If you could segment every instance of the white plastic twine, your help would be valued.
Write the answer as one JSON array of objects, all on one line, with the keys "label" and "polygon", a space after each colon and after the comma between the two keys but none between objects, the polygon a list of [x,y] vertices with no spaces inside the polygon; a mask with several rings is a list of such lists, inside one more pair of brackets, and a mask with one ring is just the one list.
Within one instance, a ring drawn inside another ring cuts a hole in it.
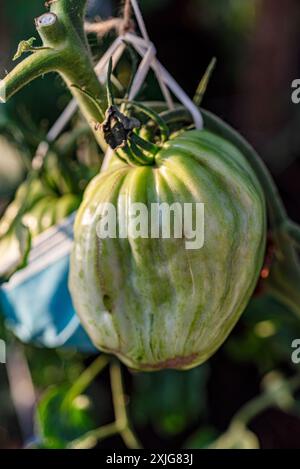
[{"label": "white plastic twine", "polygon": [[[203,129],[203,120],[202,115],[199,109],[165,68],[161,65],[156,56],[156,49],[149,37],[141,11],[137,0],[130,0],[132,7],[141,35],[141,37],[134,33],[127,33],[123,36],[119,36],[113,43],[94,68],[101,85],[105,83],[107,75],[108,63],[112,57],[114,69],[123,54],[126,47],[125,41],[131,44],[142,59],[135,76],[129,94],[129,100],[133,100],[139,92],[145,80],[150,69],[152,68],[158,81],[163,96],[169,109],[174,109],[174,105],[171,94],[171,91],[190,113],[193,118],[196,129]],[[76,111],[78,106],[74,98],[65,109],[59,118],[47,134],[47,142],[41,142],[37,150],[37,158],[39,159],[45,156],[49,148],[49,143],[55,140],[61,133]],[[109,148],[104,158],[101,171],[107,169],[113,151]]]}]

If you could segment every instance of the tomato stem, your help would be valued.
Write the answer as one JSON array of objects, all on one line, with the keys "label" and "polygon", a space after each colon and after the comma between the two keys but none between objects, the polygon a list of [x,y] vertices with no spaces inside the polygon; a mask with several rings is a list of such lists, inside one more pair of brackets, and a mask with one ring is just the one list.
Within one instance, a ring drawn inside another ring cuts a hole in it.
[{"label": "tomato stem", "polygon": [[[294,405],[295,400],[293,394],[300,388],[300,375],[296,374],[295,376],[288,380],[281,379],[279,382],[274,381],[273,388],[268,389],[260,395],[245,404],[235,415],[232,419],[227,431],[220,436],[217,440],[208,447],[210,449],[229,448],[231,449],[236,448],[237,439],[242,439],[246,432],[251,434],[247,427],[251,422],[251,421],[265,410],[274,405],[281,407],[281,402],[284,402],[284,410],[286,410]],[[259,446],[258,439],[255,443]],[[253,434],[253,438],[255,438],[255,434]]]},{"label": "tomato stem", "polygon": [[141,112],[144,114],[157,125],[161,133],[161,138],[162,142],[164,142],[168,140],[170,133],[168,126],[163,118],[157,113],[152,109],[144,104],[136,101],[129,101],[126,99],[118,99],[115,101],[119,104],[123,103],[127,105],[127,108],[132,107]]},{"label": "tomato stem", "polygon": [[[102,426],[94,430],[88,432],[79,438],[71,442],[68,446],[69,449],[86,449],[96,447],[97,442],[118,434],[120,434],[126,446],[131,449],[141,449],[142,447],[131,426],[126,407],[127,406],[125,394],[122,377],[121,365],[116,359],[111,363],[110,370],[110,377],[112,394],[115,417],[115,421],[110,424]],[[99,358],[93,363],[99,362]],[[82,375],[83,377],[90,368]],[[98,367],[95,364],[95,371]]]},{"label": "tomato stem", "polygon": [[250,401],[238,411],[238,412],[234,417],[231,424],[232,425],[239,423],[243,423],[245,425],[251,424],[252,419],[260,413],[267,408],[271,406],[278,401],[278,397],[283,391],[287,390],[291,393],[295,392],[299,389],[300,385],[300,375],[297,374],[287,381],[282,381],[275,390],[270,390],[265,392],[260,396]]},{"label": "tomato stem", "polygon": [[62,408],[67,408],[70,403],[78,396],[83,393],[95,378],[96,376],[102,372],[109,362],[109,357],[105,355],[101,354],[80,376],[71,387],[67,393],[64,399],[62,404]]},{"label": "tomato stem", "polygon": [[102,426],[96,429],[86,433],[81,437],[73,441],[68,445],[68,449],[91,449],[95,447],[98,441],[102,441],[108,438],[118,434],[119,432],[118,428],[115,422],[110,424]]},{"label": "tomato stem", "polygon": [[116,424],[119,429],[121,435],[127,447],[131,449],[140,449],[141,445],[136,436],[131,428],[126,407],[126,401],[122,377],[121,367],[120,363],[116,360],[114,360],[111,365],[110,371],[112,394],[116,420]]},{"label": "tomato stem", "polygon": [[[41,48],[36,48],[33,54],[26,58],[13,69],[0,83],[0,95],[4,103],[28,83],[37,78],[49,72],[55,72],[59,73],[76,99],[81,110],[92,129],[98,142],[104,151],[107,147],[101,133],[96,131],[94,123],[100,121],[107,107],[107,100],[104,86],[100,84],[93,67],[89,48],[83,28],[83,20],[87,0],[58,0],[51,4],[50,12],[42,15],[36,19],[36,27],[43,43]],[[102,109],[102,115],[98,107],[87,96],[80,92],[78,88],[84,89],[96,98]]]}]

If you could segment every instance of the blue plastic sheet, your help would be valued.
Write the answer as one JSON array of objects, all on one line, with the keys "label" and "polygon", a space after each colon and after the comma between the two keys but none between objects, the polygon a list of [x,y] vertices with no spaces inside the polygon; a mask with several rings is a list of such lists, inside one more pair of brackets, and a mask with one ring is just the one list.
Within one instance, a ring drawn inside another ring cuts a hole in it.
[{"label": "blue plastic sheet", "polygon": [[73,228],[74,214],[63,223],[45,232],[37,238],[31,251],[28,266],[13,275],[9,282],[1,286],[0,293],[1,310],[5,317],[6,324],[22,342],[30,343],[49,348],[63,347],[68,348],[73,347],[84,352],[96,352],[96,350],[82,327],[73,307],[68,287],[69,260],[73,237]]}]

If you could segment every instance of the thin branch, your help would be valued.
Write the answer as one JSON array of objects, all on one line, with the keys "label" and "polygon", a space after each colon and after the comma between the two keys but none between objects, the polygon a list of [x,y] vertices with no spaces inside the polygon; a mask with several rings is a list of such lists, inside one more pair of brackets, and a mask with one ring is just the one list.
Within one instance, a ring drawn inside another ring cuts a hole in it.
[{"label": "thin branch", "polygon": [[207,447],[210,449],[235,449],[242,439],[250,440],[251,448],[259,447],[259,443],[255,434],[253,433],[247,428],[251,421],[262,412],[271,406],[275,405],[279,405],[278,403],[281,393],[288,392],[291,394],[295,393],[300,387],[300,374],[294,375],[294,377],[287,381],[282,382],[278,387],[266,391],[257,397],[246,403],[235,415],[232,419],[230,424],[226,432],[219,436],[212,444]]},{"label": "thin branch", "polygon": [[79,395],[86,390],[86,389],[91,383],[99,373],[101,373],[106,366],[109,362],[109,357],[105,355],[101,354],[80,376],[78,379],[69,390],[66,395],[63,402],[62,406],[66,406],[70,403]]},{"label": "thin branch", "polygon": [[244,405],[232,419],[231,426],[233,425],[242,424],[246,426],[259,414],[264,410],[276,403],[278,394],[287,387],[290,392],[293,393],[299,389],[300,385],[300,374],[298,374],[286,382],[284,382],[277,388],[273,391],[268,391],[248,402]]},{"label": "thin branch", "polygon": [[4,79],[0,81],[0,96],[2,97],[2,101],[5,102],[9,99],[16,93],[33,80],[49,72],[56,70],[59,65],[59,55],[58,51],[47,49],[37,51],[25,59],[14,68]]},{"label": "thin branch", "polygon": [[141,448],[141,445],[130,426],[130,424],[126,408],[126,403],[122,379],[121,369],[119,361],[114,360],[111,365],[110,371],[111,379],[111,384],[113,400],[114,409],[116,418],[116,423],[120,433],[127,447],[131,449],[137,449]]},{"label": "thin branch", "polygon": [[112,423],[98,428],[87,433],[81,437],[73,441],[68,445],[68,449],[90,449],[95,447],[98,441],[102,441],[106,439],[119,433],[118,427],[117,427],[116,423]]}]

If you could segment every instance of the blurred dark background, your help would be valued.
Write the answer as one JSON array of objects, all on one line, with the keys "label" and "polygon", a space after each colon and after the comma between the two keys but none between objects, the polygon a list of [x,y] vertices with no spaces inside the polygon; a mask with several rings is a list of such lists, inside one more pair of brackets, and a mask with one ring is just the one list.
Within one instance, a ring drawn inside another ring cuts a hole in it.
[{"label": "blurred dark background", "polygon": [[[203,105],[230,123],[254,145],[272,173],[291,217],[300,223],[299,183],[300,179],[300,106],[291,102],[292,81],[300,76],[300,2],[295,0],[141,0],[141,6],[150,35],[157,48],[159,59],[192,97],[206,67],[213,56],[217,57],[217,66],[210,83]],[[130,393],[130,408],[139,436],[146,447],[204,447],[227,429],[231,419],[241,406],[261,392],[262,379],[267,376],[267,384],[293,374],[298,369],[290,360],[292,339],[300,337],[300,322],[287,310],[267,297],[254,299],[228,341],[207,364],[186,373],[162,372],[151,375],[126,373],[126,384]],[[20,129],[22,138],[14,131],[17,142],[29,155],[33,155],[37,144],[69,100],[69,94],[57,76],[48,76],[33,83],[0,109],[0,130],[5,134],[7,128]],[[43,1],[1,0],[0,8],[0,78],[12,67],[11,59],[19,41],[34,36],[33,18],[44,12]],[[251,421],[250,428],[257,436],[262,448],[300,448],[300,396],[296,394],[292,406],[287,409],[283,406],[267,408]],[[37,359],[34,347],[26,346],[25,353],[38,395],[49,385],[72,380],[90,359],[73,352],[39,350]],[[0,364],[0,447],[20,447],[22,443],[22,430],[11,401],[5,368]],[[2,207],[8,200],[26,171],[14,145],[8,149],[0,134],[0,195]],[[110,393],[105,372],[90,389],[91,400],[95,402],[98,422],[107,423],[111,421]],[[120,11],[120,2],[105,0],[90,1],[89,16],[107,17]],[[116,438],[105,441],[102,446],[111,447],[122,446],[121,440]],[[92,46],[96,49],[95,38],[91,38]]]}]

